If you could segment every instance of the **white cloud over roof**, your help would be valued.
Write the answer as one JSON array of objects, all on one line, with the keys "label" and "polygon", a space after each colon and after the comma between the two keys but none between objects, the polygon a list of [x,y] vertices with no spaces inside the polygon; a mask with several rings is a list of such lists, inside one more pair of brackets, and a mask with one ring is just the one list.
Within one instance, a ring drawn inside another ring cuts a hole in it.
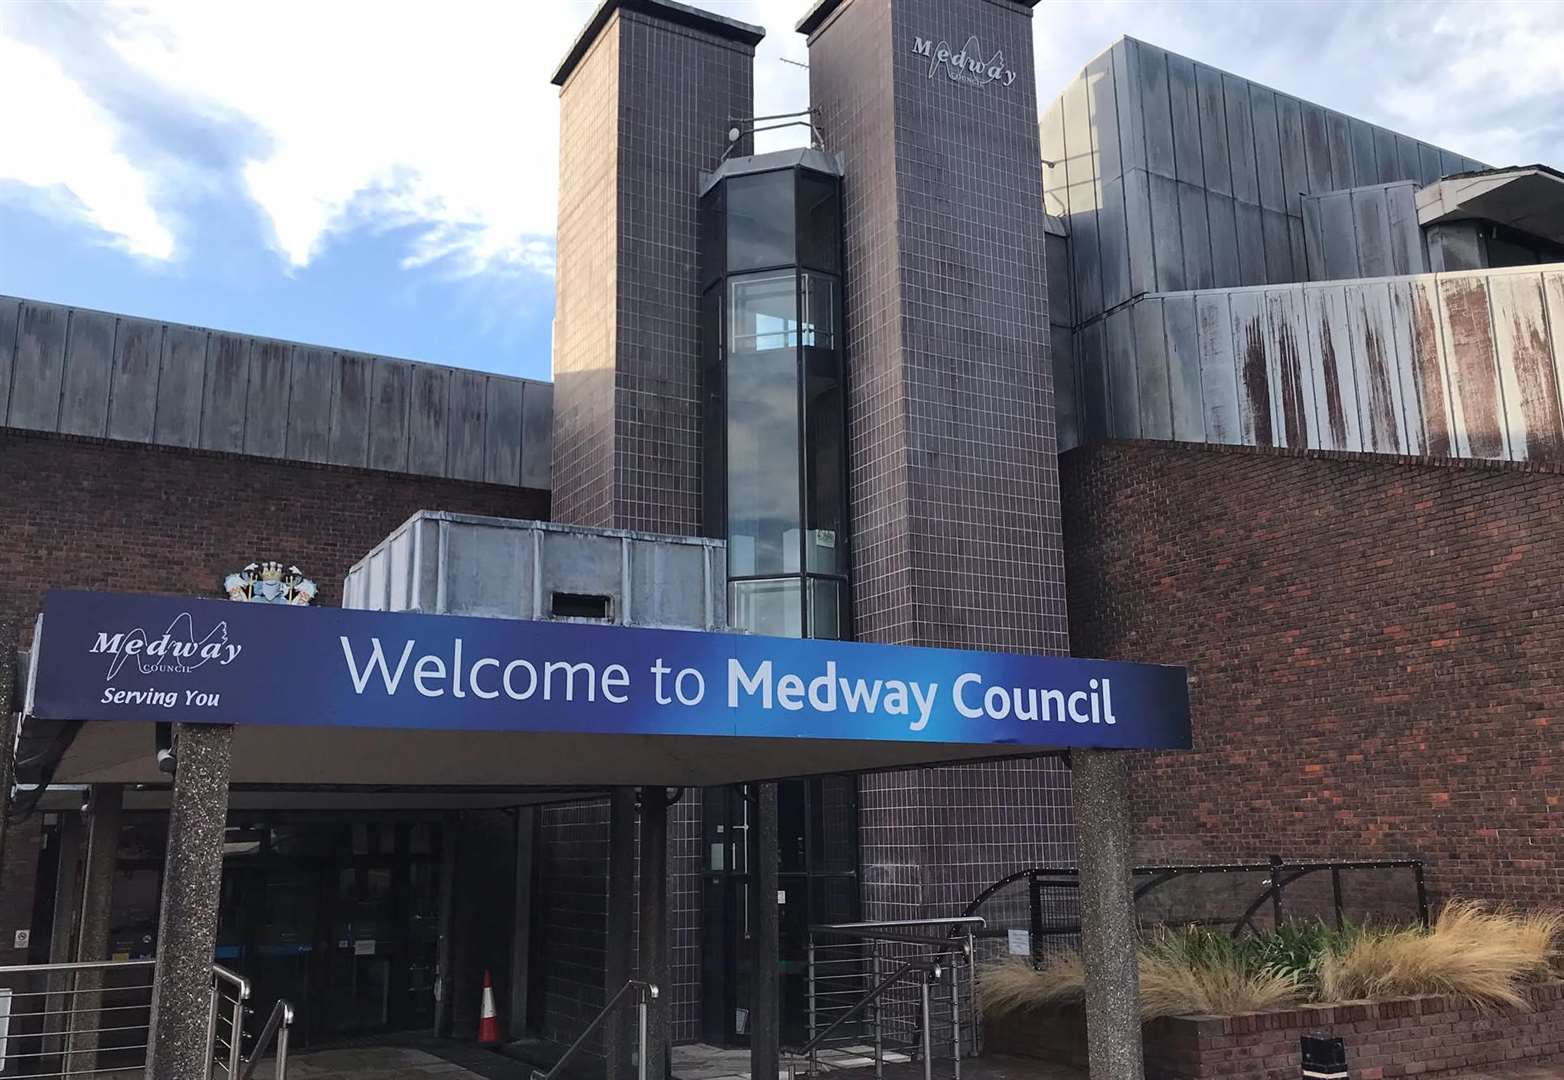
[{"label": "white cloud over roof", "polygon": [[121,152],[118,128],[112,117],[68,77],[57,61],[42,49],[0,35],[0,102],[6,102],[4,138],[0,138],[0,185],[8,182],[28,188],[55,214],[85,220],[127,252],[152,259],[169,259],[175,252],[175,238],[168,225],[152,205],[149,194],[150,178]]},{"label": "white cloud over roof", "polygon": [[[552,270],[557,180],[557,94],[548,77],[596,0],[358,4],[290,0],[268,5],[150,0],[99,6],[0,5],[0,101],[29,103],[7,111],[7,136],[0,140],[0,199],[21,189],[50,213],[88,222],[119,248],[162,261],[179,253],[180,197],[225,185],[244,194],[285,267],[305,267],[351,230],[395,233],[405,266],[456,275]],[[1124,32],[1319,102],[1494,163],[1564,157],[1564,129],[1556,103],[1564,89],[1564,6],[1552,0],[1393,4],[1071,2],[1043,4],[1035,11],[1039,96],[1043,103],[1088,59]],[[809,0],[695,0],[715,11],[769,27],[756,71],[757,111],[766,114],[804,107],[808,76],[782,59],[805,60],[804,41],[791,30]],[[134,109],[178,108],[184,123],[219,139],[246,136],[214,161],[192,163],[178,146],[158,146],[155,116],[130,135]],[[108,78],[37,26],[67,17],[87,26],[120,69]]]}]

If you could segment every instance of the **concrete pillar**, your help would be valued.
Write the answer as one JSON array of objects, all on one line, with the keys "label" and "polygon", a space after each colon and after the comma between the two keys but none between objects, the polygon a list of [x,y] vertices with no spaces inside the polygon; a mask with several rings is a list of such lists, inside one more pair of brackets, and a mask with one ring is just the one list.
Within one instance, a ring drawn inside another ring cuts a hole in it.
[{"label": "concrete pillar", "polygon": [[[115,784],[97,784],[90,788],[87,816],[87,834],[75,958],[76,962],[107,961],[113,887],[123,810],[123,786]],[[69,1023],[67,1070],[91,1072],[95,1067],[99,1036],[92,1030],[104,1026],[98,1022],[103,976],[101,971],[76,973]]]},{"label": "concrete pillar", "polygon": [[[50,963],[68,963],[76,960],[75,945],[81,895],[82,836],[83,830],[81,813],[67,812],[60,815],[55,840],[57,852],[53,911],[48,959]],[[55,973],[49,979],[51,996],[48,1000],[45,1029],[48,1053],[60,1051],[59,1037],[66,1029],[66,993],[72,988],[73,980],[69,973]]]},{"label": "concrete pillar", "polygon": [[641,790],[639,898],[639,977],[657,986],[659,993],[648,1009],[648,1080],[661,1080],[668,1073],[671,1029],[670,1018],[670,980],[668,878],[668,806],[666,788],[659,786]]},{"label": "concrete pillar", "polygon": [[177,766],[173,783],[150,1022],[151,1034],[145,1073],[147,1080],[201,1080],[211,1051],[206,1041],[210,982],[217,927],[229,785],[232,728],[226,725],[176,725]]},{"label": "concrete pillar", "polygon": [[750,785],[754,796],[753,815],[750,830],[750,895],[752,942],[750,1015],[750,1071],[752,1080],[771,1080],[777,1076],[780,1062],[780,978],[779,973],[778,848],[777,786],[774,782]]},{"label": "concrete pillar", "polygon": [[[632,972],[633,937],[636,925],[635,874],[636,809],[634,787],[617,787],[611,793],[609,832],[609,855],[604,980],[604,1003],[621,989]],[[606,1080],[628,1080],[635,1075],[634,1056],[637,1040],[634,1019],[635,1011],[631,1003],[616,1011],[605,1023]]]},{"label": "concrete pillar", "polygon": [[530,978],[530,956],[534,866],[537,843],[538,815],[534,807],[522,807],[517,810],[516,825],[516,855],[514,919],[513,923],[508,1033],[511,1039],[521,1039],[526,1032],[528,1021]]},{"label": "concrete pillar", "polygon": [[1074,815],[1078,834],[1079,889],[1085,985],[1089,1069],[1093,1080],[1142,1080],[1144,1072],[1138,977],[1137,938],[1132,895],[1133,856],[1128,818],[1129,760],[1121,750],[1077,750],[1071,753]]}]

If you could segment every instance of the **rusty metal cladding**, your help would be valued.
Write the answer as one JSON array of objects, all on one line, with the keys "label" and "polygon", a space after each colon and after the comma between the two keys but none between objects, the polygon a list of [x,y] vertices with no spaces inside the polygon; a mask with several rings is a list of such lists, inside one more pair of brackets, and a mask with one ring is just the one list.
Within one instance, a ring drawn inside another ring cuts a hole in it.
[{"label": "rusty metal cladding", "polygon": [[1274,392],[1274,406],[1282,445],[1290,447],[1305,447],[1309,445],[1308,405],[1311,396],[1306,383],[1297,329],[1293,319],[1294,293],[1286,290],[1278,290],[1268,294],[1266,307],[1270,349],[1272,356],[1270,371]]},{"label": "rusty metal cladding", "polygon": [[[1349,319],[1364,417],[1363,449],[1370,452],[1396,453],[1404,449],[1398,422],[1398,409],[1393,389],[1388,320],[1388,296],[1382,284],[1348,287]],[[1381,312],[1381,301],[1386,310]]]},{"label": "rusty metal cladding", "polygon": [[1342,375],[1344,365],[1350,377],[1350,360],[1343,360],[1339,350],[1347,346],[1343,336],[1337,333],[1328,314],[1328,308],[1323,290],[1308,294],[1307,299],[1312,358],[1319,379],[1320,401],[1323,408],[1322,429],[1329,434],[1325,449],[1349,449],[1347,404],[1344,396]]},{"label": "rusty metal cladding", "polygon": [[1424,426],[1427,453],[1434,456],[1450,456],[1453,452],[1446,374],[1441,343],[1441,327],[1436,311],[1435,285],[1432,278],[1410,281],[1410,307],[1413,333],[1412,338],[1421,417]]},{"label": "rusty metal cladding", "polygon": [[1486,284],[1482,277],[1443,277],[1438,283],[1445,342],[1451,369],[1458,455],[1492,459],[1506,458],[1506,442],[1501,420],[1502,409]]},{"label": "rusty metal cladding", "polygon": [[1557,383],[1539,273],[1529,272],[1496,274],[1488,278],[1492,317],[1511,453],[1515,459],[1559,461],[1564,434],[1561,430]]},{"label": "rusty metal cladding", "polygon": [[1240,394],[1240,415],[1244,424],[1244,443],[1263,447],[1275,445],[1271,412],[1270,388],[1267,373],[1264,297],[1260,290],[1234,293],[1232,297],[1232,328]]}]

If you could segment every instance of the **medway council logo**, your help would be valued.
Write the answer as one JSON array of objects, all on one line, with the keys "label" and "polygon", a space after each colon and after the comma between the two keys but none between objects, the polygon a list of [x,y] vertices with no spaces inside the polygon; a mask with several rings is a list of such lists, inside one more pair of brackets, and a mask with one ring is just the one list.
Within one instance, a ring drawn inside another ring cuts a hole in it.
[{"label": "medway council logo", "polygon": [[976,35],[970,36],[961,50],[952,52],[948,42],[941,40],[936,44],[933,40],[914,36],[914,53],[929,59],[928,77],[932,78],[942,65],[946,67],[946,73],[952,81],[979,88],[997,82],[1006,87],[1012,85],[1017,73],[1006,66],[1002,50],[998,50],[985,62],[982,57],[982,48]]},{"label": "medway council logo", "polygon": [[112,681],[128,660],[133,660],[142,676],[160,673],[189,673],[213,660],[222,667],[232,663],[242,651],[243,645],[228,643],[227,621],[219,621],[202,637],[197,638],[192,617],[187,611],[175,617],[163,633],[153,638],[142,626],[116,633],[99,631],[89,652],[111,656],[106,679]]}]

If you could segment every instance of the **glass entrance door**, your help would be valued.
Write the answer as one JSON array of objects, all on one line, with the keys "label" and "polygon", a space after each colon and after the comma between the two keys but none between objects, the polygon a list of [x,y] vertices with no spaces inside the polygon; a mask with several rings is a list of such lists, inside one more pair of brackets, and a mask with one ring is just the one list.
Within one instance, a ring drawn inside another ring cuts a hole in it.
[{"label": "glass entrance door", "polygon": [[[778,850],[779,960],[782,1042],[790,1046],[800,1046],[807,1038],[807,935],[810,924],[856,921],[860,913],[857,829],[857,782],[853,776],[825,776],[778,783]],[[751,965],[749,823],[752,810],[746,791],[740,787],[707,788],[703,805],[705,851],[703,943],[703,1039],[723,1046],[748,1044]]]},{"label": "glass entrance door", "polygon": [[375,1033],[432,1027],[434,1019],[434,971],[437,951],[440,826],[431,822],[253,821],[229,828],[216,959],[253,981],[255,1007],[267,1011],[278,997],[295,1004],[295,1038],[305,1045]]}]

